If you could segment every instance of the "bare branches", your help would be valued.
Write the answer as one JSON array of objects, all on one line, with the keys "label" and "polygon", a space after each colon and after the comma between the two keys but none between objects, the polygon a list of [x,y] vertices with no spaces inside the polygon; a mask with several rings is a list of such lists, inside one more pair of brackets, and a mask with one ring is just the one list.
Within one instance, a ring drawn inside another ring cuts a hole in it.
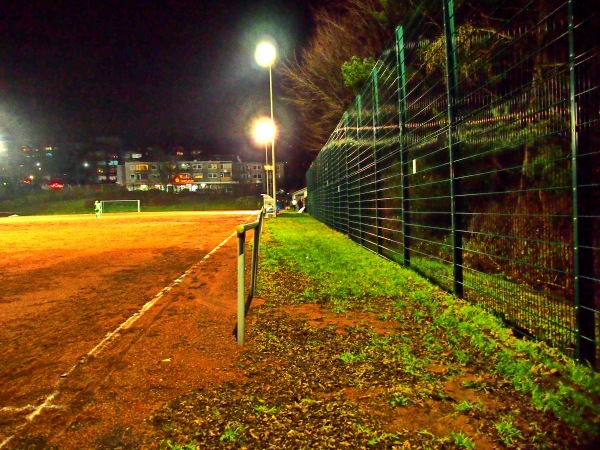
[{"label": "bare branches", "polygon": [[345,85],[341,69],[343,64],[350,61],[354,57],[364,58],[371,57],[376,58],[383,50],[393,35],[395,25],[399,22],[402,12],[396,2],[381,0],[332,0],[326,7],[314,11],[315,31],[306,49],[286,62],[280,70],[284,80],[283,86],[286,100],[298,109],[303,131],[303,148],[308,151],[318,152],[325,143],[354,96],[354,91]]}]

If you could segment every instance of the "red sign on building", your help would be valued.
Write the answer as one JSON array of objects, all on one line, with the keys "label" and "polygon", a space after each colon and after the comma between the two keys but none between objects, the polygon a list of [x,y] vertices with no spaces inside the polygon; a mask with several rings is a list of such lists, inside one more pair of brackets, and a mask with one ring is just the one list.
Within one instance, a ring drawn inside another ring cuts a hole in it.
[{"label": "red sign on building", "polygon": [[192,178],[188,178],[184,176],[178,175],[180,176],[176,176],[173,181],[174,181],[175,184],[192,184],[194,183],[194,179]]}]

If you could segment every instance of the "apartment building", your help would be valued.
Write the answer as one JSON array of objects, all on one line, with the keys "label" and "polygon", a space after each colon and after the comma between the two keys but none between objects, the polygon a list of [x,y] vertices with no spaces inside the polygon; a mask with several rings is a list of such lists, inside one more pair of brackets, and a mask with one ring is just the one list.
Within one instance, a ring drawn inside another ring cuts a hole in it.
[{"label": "apartment building", "polygon": [[[117,183],[124,186],[129,190],[140,190],[157,189],[175,191],[188,190],[194,192],[215,190],[225,192],[233,192],[244,186],[254,192],[265,192],[267,179],[266,175],[265,164],[257,162],[246,162],[226,160],[148,162],[137,160],[131,160],[118,167]],[[284,174],[284,164],[276,164],[277,183],[283,182]],[[269,183],[272,183],[272,174],[269,178]]]}]

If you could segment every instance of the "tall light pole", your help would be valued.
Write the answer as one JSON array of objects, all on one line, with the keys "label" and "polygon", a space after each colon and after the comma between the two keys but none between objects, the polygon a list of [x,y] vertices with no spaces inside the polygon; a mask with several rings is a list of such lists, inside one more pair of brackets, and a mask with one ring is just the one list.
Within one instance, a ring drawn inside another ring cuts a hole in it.
[{"label": "tall light pole", "polygon": [[266,194],[269,195],[268,178],[268,142],[274,143],[273,142],[276,131],[275,125],[273,121],[266,117],[258,119],[254,124],[253,129],[254,138],[256,142],[260,144],[264,143],[265,147],[265,164],[266,186]]},{"label": "tall light pole", "polygon": [[[258,64],[264,67],[269,67],[269,83],[270,101],[271,121],[274,127],[273,98],[272,75],[272,66],[276,58],[277,54],[275,46],[270,41],[262,41],[257,45],[255,53],[255,59]],[[275,133],[273,133],[271,140],[273,183],[272,196],[276,207],[277,204],[276,199],[277,190],[276,189],[276,173],[275,150],[274,143],[275,145]],[[274,213],[275,216],[276,211]]]},{"label": "tall light pole", "polygon": [[269,178],[268,159],[268,142],[265,141],[265,177],[266,195],[269,195]]}]

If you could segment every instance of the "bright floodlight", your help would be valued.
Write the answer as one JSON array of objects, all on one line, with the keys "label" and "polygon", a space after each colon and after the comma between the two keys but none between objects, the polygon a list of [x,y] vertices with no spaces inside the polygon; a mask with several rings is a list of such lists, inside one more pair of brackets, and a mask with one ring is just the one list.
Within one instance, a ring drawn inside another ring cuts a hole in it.
[{"label": "bright floodlight", "polygon": [[254,137],[257,143],[264,144],[272,141],[276,131],[275,125],[271,119],[266,117],[258,119],[255,123],[253,131]]},{"label": "bright floodlight", "polygon": [[271,43],[267,41],[263,41],[258,44],[255,51],[255,59],[258,64],[264,67],[268,67],[272,65],[276,58],[276,50],[275,46]]}]

